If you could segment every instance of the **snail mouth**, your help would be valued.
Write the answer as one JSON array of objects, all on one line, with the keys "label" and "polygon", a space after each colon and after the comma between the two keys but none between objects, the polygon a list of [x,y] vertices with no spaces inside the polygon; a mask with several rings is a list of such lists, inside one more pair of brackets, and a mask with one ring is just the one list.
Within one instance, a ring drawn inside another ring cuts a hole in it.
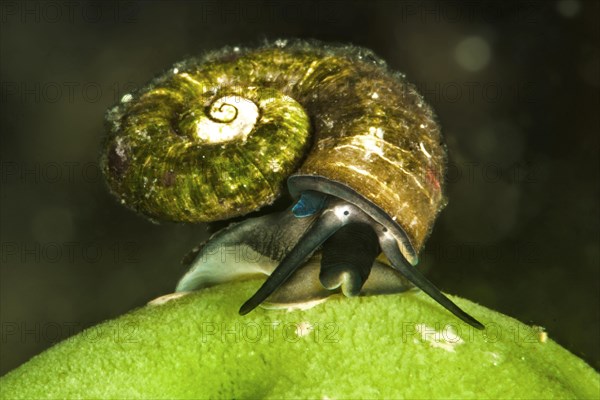
[{"label": "snail mouth", "polygon": [[418,255],[409,238],[403,228],[384,210],[363,196],[353,189],[341,182],[317,175],[307,175],[298,174],[288,177],[288,189],[293,198],[299,198],[302,192],[313,191],[330,195],[343,200],[354,205],[360,209],[375,221],[384,226],[397,241],[401,252],[408,262],[414,266],[418,264]]},{"label": "snail mouth", "polygon": [[322,285],[329,290],[340,288],[346,297],[353,297],[359,295],[363,286],[370,274],[374,262],[380,252],[377,236],[371,227],[366,224],[359,223],[347,225],[341,228],[323,244],[323,255],[319,278]]}]

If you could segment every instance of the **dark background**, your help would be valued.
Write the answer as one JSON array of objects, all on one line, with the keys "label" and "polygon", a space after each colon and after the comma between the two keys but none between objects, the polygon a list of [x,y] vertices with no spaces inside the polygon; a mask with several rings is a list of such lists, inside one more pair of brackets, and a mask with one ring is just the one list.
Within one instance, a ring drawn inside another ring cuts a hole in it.
[{"label": "dark background", "polygon": [[239,1],[221,2],[3,2],[1,6],[1,284],[1,338],[0,375],[5,373],[51,345],[104,319],[115,317],[170,291],[184,270],[179,261],[192,247],[207,238],[205,225],[153,224],[122,207],[109,194],[97,169],[105,110],[123,96],[178,60],[226,45],[251,45],[279,38],[314,38],[369,47],[415,83],[437,112],[452,160],[448,176],[449,206],[441,213],[421,260],[428,276],[446,292],[460,295],[528,323],[546,327],[549,336],[599,369],[599,116],[599,7],[597,1],[439,2]]}]

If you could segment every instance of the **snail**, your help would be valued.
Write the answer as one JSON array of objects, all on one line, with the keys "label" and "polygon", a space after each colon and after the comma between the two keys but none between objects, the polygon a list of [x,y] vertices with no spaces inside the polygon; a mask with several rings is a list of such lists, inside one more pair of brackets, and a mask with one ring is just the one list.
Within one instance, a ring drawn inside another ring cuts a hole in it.
[{"label": "snail", "polygon": [[317,303],[338,292],[351,296],[404,292],[415,285],[460,319],[481,330],[484,326],[453,303],[415,268],[420,252],[436,218],[446,202],[443,192],[447,153],[432,110],[403,75],[389,70],[385,62],[365,48],[314,42],[280,40],[255,48],[228,48],[177,63],[138,92],[123,96],[120,103],[106,113],[109,130],[100,164],[109,187],[123,204],[153,219],[190,222],[206,222],[226,220],[252,213],[289,194],[293,203],[284,210],[248,218],[218,231],[196,251],[189,270],[180,280],[175,291],[196,290],[224,282],[262,274],[268,276],[257,292],[240,307],[240,314],[244,315],[260,305],[294,308]]}]

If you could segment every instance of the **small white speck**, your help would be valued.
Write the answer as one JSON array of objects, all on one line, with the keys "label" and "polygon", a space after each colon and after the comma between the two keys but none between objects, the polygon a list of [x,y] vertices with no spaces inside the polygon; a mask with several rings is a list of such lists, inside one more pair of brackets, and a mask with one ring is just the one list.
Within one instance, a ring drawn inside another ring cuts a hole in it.
[{"label": "small white speck", "polygon": [[286,46],[288,42],[287,40],[279,39],[275,41],[275,45],[278,47],[282,48]]},{"label": "small white speck", "polygon": [[179,73],[179,69],[178,68],[174,68],[173,70],[173,74],[178,74]]},{"label": "small white speck", "polygon": [[503,359],[498,353],[492,352],[485,352],[485,353],[492,364],[492,365],[496,366],[500,365],[503,361]]},{"label": "small white speck", "polygon": [[428,153],[424,146],[424,145],[421,141],[420,143],[420,147],[422,152],[425,154],[427,158],[431,158],[431,157],[430,153]]},{"label": "small white speck", "polygon": [[270,161],[269,162],[269,169],[270,167],[271,171],[276,172],[280,171],[281,167],[281,166],[278,160],[274,159]]},{"label": "small white speck", "polygon": [[314,329],[312,324],[308,321],[304,321],[296,325],[296,330],[295,332],[297,336],[302,337],[306,336],[307,335]]},{"label": "small white speck", "polygon": [[382,128],[380,127],[370,127],[369,130],[369,134],[372,135],[373,135],[381,139],[384,135],[384,132]]},{"label": "small white speck", "polygon": [[539,344],[540,343],[546,343],[548,339],[548,334],[545,329],[544,327],[535,325],[531,327],[537,331],[537,336]]},{"label": "small white speck", "polygon": [[234,53],[235,52],[239,52],[240,50],[240,48],[236,46],[236,47],[233,48]]},{"label": "small white speck", "polygon": [[130,94],[126,94],[122,96],[121,101],[123,103],[127,103],[133,99],[133,96]]},{"label": "small white speck", "polygon": [[151,138],[148,135],[146,130],[144,129],[139,129],[141,130],[136,130],[135,133],[143,139],[145,140],[149,140]]},{"label": "small white speck", "polygon": [[372,99],[378,99],[379,97],[378,93],[376,92],[374,92],[371,96]]}]

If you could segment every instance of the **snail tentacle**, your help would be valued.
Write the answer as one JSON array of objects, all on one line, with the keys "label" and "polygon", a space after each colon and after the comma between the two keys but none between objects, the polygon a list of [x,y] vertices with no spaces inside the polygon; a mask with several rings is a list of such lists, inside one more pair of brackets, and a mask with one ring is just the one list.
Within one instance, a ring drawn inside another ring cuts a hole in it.
[{"label": "snail tentacle", "polygon": [[[188,271],[179,281],[176,288],[177,292],[198,290],[226,282],[261,276],[270,276],[285,257],[301,240],[318,215],[310,217],[297,217],[290,209],[283,212],[274,213],[232,224],[216,233],[196,250]],[[335,277],[329,278],[332,283],[324,287],[325,276],[331,275],[335,276],[335,272],[328,272],[328,264],[335,264],[335,258],[330,255],[342,254],[346,260],[353,260],[345,267],[350,271],[350,275],[367,276],[366,281],[361,284],[360,295],[371,295],[400,293],[415,287],[398,272],[385,262],[371,259],[372,265],[367,264],[368,259],[361,263],[360,270],[370,270],[370,274],[353,274],[355,260],[364,257],[361,253],[364,249],[349,233],[347,237],[341,229],[327,241],[324,247],[325,253],[332,253],[323,261],[323,251],[317,251],[303,264],[273,293],[260,305],[265,308],[289,308],[306,307],[344,290],[344,285],[335,284]],[[375,235],[375,247],[379,246]]]},{"label": "snail tentacle", "polygon": [[255,294],[243,304],[239,311],[241,315],[247,314],[263,302],[289,278],[326,240],[348,222],[349,211],[342,209],[339,205],[325,208],[318,216],[316,220],[304,234],[297,244],[286,256],[271,275],[267,279]]},{"label": "snail tentacle", "polygon": [[[340,199],[330,198],[327,205],[312,224],[304,233],[295,246],[285,257],[254,295],[243,304],[239,311],[241,315],[247,314],[263,302],[290,278],[293,273],[322,245],[330,238],[334,241],[324,246],[321,267],[320,280],[324,287],[331,290],[342,286],[343,293],[352,296],[359,294],[368,277],[375,258],[379,252],[379,246],[390,262],[391,266],[449,311],[465,322],[478,329],[484,329],[483,325],[460,308],[448,298],[417,269],[412,267],[400,251],[398,241],[388,229],[372,219],[369,215],[354,205]],[[357,231],[359,237],[366,238],[367,248],[373,239],[369,237],[368,230],[378,238],[379,244],[357,260],[345,257],[341,263],[335,258],[342,252],[352,253],[348,249],[355,247]]]},{"label": "snail tentacle", "polygon": [[386,230],[380,229],[378,232],[380,246],[383,252],[391,263],[392,267],[397,270],[420,289],[430,296],[434,300],[460,319],[472,326],[478,329],[484,329],[484,325],[468,314],[459,307],[448,298],[416,268],[410,267],[408,262],[404,257],[398,247],[397,242]]}]

